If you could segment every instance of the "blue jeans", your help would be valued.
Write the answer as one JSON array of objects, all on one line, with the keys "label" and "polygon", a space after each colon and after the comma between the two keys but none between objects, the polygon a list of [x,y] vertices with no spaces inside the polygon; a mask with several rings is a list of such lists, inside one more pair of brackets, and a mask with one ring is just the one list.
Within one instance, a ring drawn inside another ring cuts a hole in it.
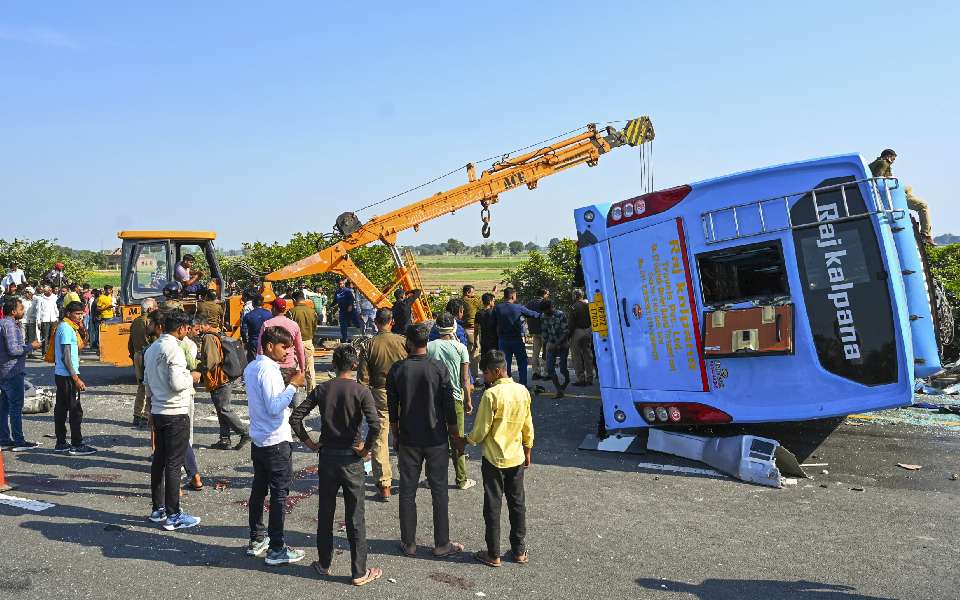
[{"label": "blue jeans", "polygon": [[547,374],[553,380],[557,374],[557,367],[556,363],[559,359],[559,372],[562,374],[565,381],[569,382],[569,371],[567,366],[569,354],[569,347],[562,347],[556,348],[548,347],[547,354]]},{"label": "blue jeans", "polygon": [[20,444],[24,442],[24,438],[22,426],[22,413],[25,392],[24,373],[0,379],[0,444],[7,444],[11,443]]},{"label": "blue jeans", "polygon": [[527,383],[527,371],[528,361],[524,342],[520,339],[503,339],[502,337],[499,341],[499,348],[505,355],[507,372],[510,376],[512,365],[512,358],[516,357],[518,372],[518,382],[526,387]]},{"label": "blue jeans", "polygon": [[360,321],[358,312],[354,310],[349,312],[340,311],[339,315],[339,319],[341,335],[341,342],[345,343],[349,341],[348,329],[351,325],[362,330],[363,326]]},{"label": "blue jeans", "polygon": [[[101,321],[95,319],[91,319],[91,326],[88,331],[89,339],[89,344],[91,349],[99,349],[99,341],[100,335],[99,329]],[[55,329],[54,334],[55,336]]]}]

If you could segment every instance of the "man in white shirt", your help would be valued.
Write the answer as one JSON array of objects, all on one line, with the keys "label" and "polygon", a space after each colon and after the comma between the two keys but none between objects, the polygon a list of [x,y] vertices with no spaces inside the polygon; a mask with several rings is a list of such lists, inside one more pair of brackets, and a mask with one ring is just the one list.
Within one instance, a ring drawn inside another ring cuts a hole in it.
[{"label": "man in white shirt", "polygon": [[45,285],[41,295],[35,296],[35,300],[38,302],[36,316],[36,321],[40,330],[41,346],[42,352],[46,352],[50,340],[55,331],[59,317],[58,298],[49,285]]},{"label": "man in white shirt", "polygon": [[[23,332],[25,341],[28,345],[35,341],[39,341],[37,322],[37,313],[38,303],[34,296],[35,292],[33,288],[28,286],[24,288],[21,299],[24,307],[24,317],[21,323],[21,327]],[[28,358],[35,357],[32,351],[28,354]]]},{"label": "man in white shirt", "polygon": [[12,284],[18,286],[22,286],[26,284],[26,278],[24,273],[15,262],[10,264],[9,271],[0,282],[0,287],[5,290]]},{"label": "man in white shirt", "polygon": [[[304,558],[304,552],[284,545],[284,504],[293,478],[292,443],[292,432],[288,421],[292,412],[290,407],[298,387],[305,386],[305,376],[302,370],[293,374],[286,386],[278,363],[283,360],[295,341],[288,329],[278,326],[265,326],[260,334],[261,353],[245,368],[244,373],[250,422],[251,452],[254,474],[249,501],[250,540],[247,549],[247,555],[260,557],[266,554],[265,563],[271,566],[297,562]],[[268,525],[265,532],[263,524],[263,507],[268,488],[270,493],[270,510]]]},{"label": "man in white shirt", "polygon": [[151,485],[153,509],[149,521],[162,524],[162,528],[169,531],[197,526],[201,520],[182,512],[180,505],[180,473],[184,464],[190,436],[190,410],[193,394],[193,387],[200,379],[200,372],[188,370],[185,355],[179,343],[190,330],[190,318],[182,311],[172,311],[164,317],[162,324],[163,335],[144,352],[144,384],[151,395],[151,411],[156,442],[151,469]]}]

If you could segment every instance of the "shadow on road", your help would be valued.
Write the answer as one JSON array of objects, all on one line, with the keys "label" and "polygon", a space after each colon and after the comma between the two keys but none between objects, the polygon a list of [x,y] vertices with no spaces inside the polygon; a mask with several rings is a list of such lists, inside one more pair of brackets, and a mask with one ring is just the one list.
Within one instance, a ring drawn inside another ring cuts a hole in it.
[{"label": "shadow on road", "polygon": [[[249,531],[246,526],[202,525],[192,529],[175,532],[165,532],[147,522],[143,518],[60,504],[46,513],[58,519],[27,521],[21,524],[23,528],[35,531],[52,541],[98,549],[105,558],[150,560],[177,566],[204,566],[228,569],[254,570],[315,580],[321,579],[307,561],[281,567],[268,567],[262,560],[246,556],[244,550]],[[344,573],[321,580],[349,584],[349,547],[346,539],[335,535],[334,573]],[[376,555],[401,556],[398,540],[368,538],[368,546],[372,564],[376,564]],[[469,555],[464,553],[448,558],[434,558],[427,549],[421,546],[416,559],[434,561],[438,563],[470,563]],[[316,545],[313,538],[297,531],[286,531],[285,540],[290,546],[304,548]],[[206,538],[223,538],[236,540],[236,544],[207,543]],[[76,519],[72,523],[63,519]]]},{"label": "shadow on road", "polygon": [[858,594],[852,586],[830,584],[804,580],[798,581],[719,579],[707,579],[698,584],[648,578],[638,578],[636,584],[646,589],[671,593],[683,593],[690,594],[702,600],[735,600],[773,598],[788,600],[893,600],[887,597]]}]

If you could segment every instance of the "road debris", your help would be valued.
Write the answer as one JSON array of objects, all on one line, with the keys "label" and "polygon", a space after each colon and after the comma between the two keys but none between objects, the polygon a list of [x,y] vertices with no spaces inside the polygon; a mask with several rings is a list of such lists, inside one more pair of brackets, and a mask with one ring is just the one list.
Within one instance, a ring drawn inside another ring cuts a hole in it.
[{"label": "road debris", "polygon": [[901,463],[897,463],[897,466],[904,469],[914,471],[922,469],[921,465]]},{"label": "road debris", "polygon": [[954,473],[950,476],[950,480],[953,481],[957,481],[959,478],[960,480],[960,474]]},{"label": "road debris", "polygon": [[781,446],[776,440],[750,435],[742,435],[726,437],[706,437],[657,429],[650,429],[646,449],[678,456],[705,463],[718,471],[748,482],[777,488],[781,487],[781,474],[799,477],[808,478],[794,455]]},{"label": "road debris", "polygon": [[861,487],[853,487],[849,489],[852,491],[863,492],[865,491],[865,488]]}]

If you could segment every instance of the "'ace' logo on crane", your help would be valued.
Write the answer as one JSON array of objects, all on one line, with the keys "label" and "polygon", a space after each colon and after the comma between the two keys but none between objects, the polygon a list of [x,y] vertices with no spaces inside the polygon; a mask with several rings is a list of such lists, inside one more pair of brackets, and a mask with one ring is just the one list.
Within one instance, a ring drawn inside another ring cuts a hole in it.
[{"label": "'ace' logo on crane", "polygon": [[517,173],[516,175],[512,175],[504,179],[503,183],[505,190],[512,189],[526,182],[522,173]]}]

